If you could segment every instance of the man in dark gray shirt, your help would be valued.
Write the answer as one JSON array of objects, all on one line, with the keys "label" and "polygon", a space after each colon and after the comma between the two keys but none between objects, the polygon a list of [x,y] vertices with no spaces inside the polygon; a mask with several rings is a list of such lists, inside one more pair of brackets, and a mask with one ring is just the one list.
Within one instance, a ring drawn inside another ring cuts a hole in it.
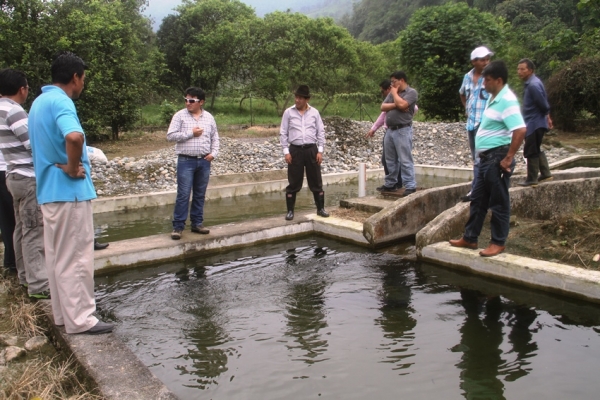
[{"label": "man in dark gray shirt", "polygon": [[402,184],[405,188],[403,196],[407,196],[415,192],[417,187],[414,170],[414,164],[412,154],[412,140],[413,136],[412,125],[414,110],[418,96],[417,92],[407,84],[407,75],[402,71],[396,71],[389,77],[393,87],[381,106],[381,110],[386,112],[386,123],[387,129],[384,141],[384,153],[388,171],[385,177],[385,185],[377,189],[382,192],[395,192],[399,170],[401,170]]}]

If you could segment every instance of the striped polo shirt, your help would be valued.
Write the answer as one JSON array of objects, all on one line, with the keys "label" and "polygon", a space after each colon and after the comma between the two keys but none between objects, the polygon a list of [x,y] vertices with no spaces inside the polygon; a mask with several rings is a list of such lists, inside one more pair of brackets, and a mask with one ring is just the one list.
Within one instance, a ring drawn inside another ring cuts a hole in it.
[{"label": "striped polo shirt", "polygon": [[28,130],[28,116],[24,109],[16,102],[8,98],[0,98],[0,149],[7,165],[7,174],[16,173],[26,177],[35,177],[34,169]]},{"label": "striped polo shirt", "polygon": [[477,132],[475,140],[476,153],[476,157],[482,152],[490,149],[510,144],[512,140],[512,132],[517,129],[525,127],[525,123],[520,110],[520,106],[516,96],[509,88],[507,83],[500,92],[492,99],[491,96],[487,103],[480,126]]}]

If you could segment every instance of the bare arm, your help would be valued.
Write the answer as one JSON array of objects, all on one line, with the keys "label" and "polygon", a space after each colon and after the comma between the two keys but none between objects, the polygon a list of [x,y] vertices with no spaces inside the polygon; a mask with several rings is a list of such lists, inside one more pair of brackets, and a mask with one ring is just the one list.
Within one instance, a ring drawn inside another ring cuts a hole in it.
[{"label": "bare arm", "polygon": [[60,168],[72,178],[85,178],[85,170],[81,163],[81,159],[83,151],[84,137],[81,132],[71,132],[65,136],[66,144],[67,164],[56,164],[56,166]]},{"label": "bare arm", "polygon": [[513,131],[511,143],[508,152],[506,156],[500,163],[501,169],[507,172],[510,172],[511,168],[510,169],[514,156],[519,149],[525,137],[526,133],[526,128],[522,127]]}]

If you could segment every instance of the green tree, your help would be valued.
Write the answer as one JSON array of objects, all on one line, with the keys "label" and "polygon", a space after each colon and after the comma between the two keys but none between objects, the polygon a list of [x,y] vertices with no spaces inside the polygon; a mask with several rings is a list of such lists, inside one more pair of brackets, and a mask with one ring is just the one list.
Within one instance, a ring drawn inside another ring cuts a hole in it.
[{"label": "green tree", "polygon": [[199,86],[212,93],[211,108],[217,91],[222,82],[231,80],[240,71],[245,68],[243,60],[252,39],[249,34],[250,25],[256,17],[252,8],[237,0],[199,0],[195,2],[187,2],[177,8],[178,15],[166,17],[157,34],[159,46],[166,55],[167,63],[175,81],[181,89],[192,85]]},{"label": "green tree", "polygon": [[9,67],[19,69],[26,73],[31,88],[29,101],[31,101],[43,83],[47,83],[47,77],[49,70],[52,51],[49,47],[48,32],[52,31],[49,15],[51,10],[48,3],[38,0],[0,0],[0,68]]},{"label": "green tree", "polygon": [[275,12],[265,16],[261,24],[257,24],[251,29],[253,41],[247,62],[247,91],[273,102],[279,113],[282,113],[291,99],[290,95],[299,84],[308,84],[313,92],[326,98],[325,109],[338,93],[357,92],[371,86],[371,79],[368,74],[376,72],[380,69],[381,56],[373,45],[366,43],[359,43],[351,37],[347,30],[337,25],[329,18],[311,19],[299,13]]},{"label": "green tree", "polygon": [[139,13],[139,8],[144,4],[135,0],[107,2],[99,0],[69,0],[54,3],[56,8],[52,18],[54,30],[50,33],[56,50],[71,50],[84,59],[89,66],[86,81],[86,87],[78,104],[78,110],[83,126],[87,133],[93,136],[101,133],[105,127],[110,127],[112,138],[117,139],[121,130],[127,130],[132,128],[137,119],[137,111],[144,103],[143,99],[150,89],[149,82],[157,81],[154,76],[144,75],[150,71],[145,64],[146,58],[150,52],[143,40],[151,36],[149,21]]},{"label": "green tree", "polygon": [[397,42],[400,48],[400,62],[420,92],[419,104],[427,116],[447,120],[459,120],[464,113],[458,93],[464,74],[471,68],[469,57],[472,50],[477,46],[486,45],[497,53],[501,52],[504,39],[504,24],[491,14],[469,7],[465,2],[440,6],[422,8],[414,14],[408,27],[399,36]]}]

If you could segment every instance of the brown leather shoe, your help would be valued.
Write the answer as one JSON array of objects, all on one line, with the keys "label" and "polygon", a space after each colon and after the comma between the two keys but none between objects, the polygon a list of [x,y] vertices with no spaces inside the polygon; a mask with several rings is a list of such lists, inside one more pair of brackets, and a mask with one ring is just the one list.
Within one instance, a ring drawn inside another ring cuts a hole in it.
[{"label": "brown leather shoe", "polygon": [[473,249],[477,249],[478,245],[475,243],[468,242],[462,238],[461,239],[455,240],[450,240],[449,242],[451,246],[458,247]]},{"label": "brown leather shoe", "polygon": [[494,244],[489,244],[487,248],[479,252],[480,256],[485,257],[490,257],[495,256],[501,253],[505,250],[505,246],[502,246]]}]

